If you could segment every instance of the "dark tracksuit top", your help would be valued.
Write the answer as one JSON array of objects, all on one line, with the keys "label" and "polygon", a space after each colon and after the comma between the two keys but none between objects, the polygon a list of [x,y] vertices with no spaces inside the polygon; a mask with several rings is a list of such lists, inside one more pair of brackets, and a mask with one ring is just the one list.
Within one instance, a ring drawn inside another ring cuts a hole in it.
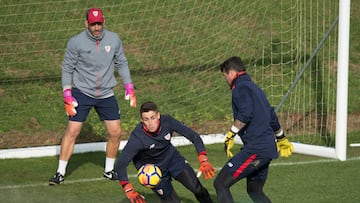
[{"label": "dark tracksuit top", "polygon": [[[170,142],[174,132],[176,132],[190,140],[194,145],[198,154],[205,153],[205,147],[201,138],[196,132],[171,116],[169,115],[161,115],[160,120],[160,126],[158,132],[150,134],[143,129],[143,124],[139,123],[132,132],[127,143],[119,156],[116,166],[116,170],[119,176],[120,183],[128,182],[127,167],[132,160],[137,170],[143,165],[147,163],[157,164],[162,171],[166,170],[171,167],[179,167],[176,171],[181,172],[185,162],[183,161],[174,164],[174,160],[184,160],[182,156],[174,146]],[[171,174],[175,176],[179,174]]]},{"label": "dark tracksuit top", "polygon": [[246,124],[239,134],[244,145],[243,146],[242,150],[251,154],[257,154],[258,157],[271,158],[269,159],[277,158],[278,156],[274,134],[274,130],[278,130],[280,127],[277,117],[273,109],[270,105],[264,93],[251,79],[249,75],[245,74],[235,79],[232,91],[232,101],[233,117],[238,120]]}]

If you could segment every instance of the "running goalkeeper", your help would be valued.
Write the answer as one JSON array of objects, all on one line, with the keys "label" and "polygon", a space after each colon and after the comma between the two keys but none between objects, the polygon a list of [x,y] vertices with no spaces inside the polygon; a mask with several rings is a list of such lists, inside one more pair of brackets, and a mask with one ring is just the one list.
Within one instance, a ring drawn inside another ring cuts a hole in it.
[{"label": "running goalkeeper", "polygon": [[[226,155],[231,158],[225,164],[213,183],[216,190],[218,201],[222,203],[233,203],[234,201],[230,191],[230,187],[241,179],[246,178],[247,182],[247,193],[254,202],[271,202],[263,191],[263,187],[266,181],[270,162],[280,154],[280,156],[287,157],[291,155],[293,151],[293,147],[284,134],[279,123],[278,118],[274,110],[270,105],[263,91],[254,83],[246,72],[246,68],[242,61],[239,57],[231,57],[220,65],[220,69],[224,76],[227,83],[232,91],[232,104],[234,123],[226,136],[224,144]],[[234,135],[239,135],[243,143],[243,148],[233,156],[231,150],[234,144]]]},{"label": "running goalkeeper", "polygon": [[172,179],[177,180],[195,195],[196,199],[201,203],[212,203],[208,190],[201,184],[193,169],[185,159],[171,143],[171,139],[174,132],[184,136],[194,144],[200,164],[199,172],[204,176],[204,179],[211,179],[215,174],[215,168],[209,162],[206,154],[206,150],[200,135],[176,119],[169,115],[161,115],[156,104],[152,102],[146,102],[141,105],[140,110],[141,121],[132,132],[128,141],[121,153],[119,157],[115,168],[119,178],[119,182],[123,189],[128,199],[133,203],[145,203],[145,198],[135,191],[133,185],[129,182],[127,174],[127,167],[132,160],[137,170],[146,163],[155,164],[162,170],[162,177],[160,182],[152,191],[156,193],[160,198],[160,203],[178,203],[180,200],[172,185]]}]

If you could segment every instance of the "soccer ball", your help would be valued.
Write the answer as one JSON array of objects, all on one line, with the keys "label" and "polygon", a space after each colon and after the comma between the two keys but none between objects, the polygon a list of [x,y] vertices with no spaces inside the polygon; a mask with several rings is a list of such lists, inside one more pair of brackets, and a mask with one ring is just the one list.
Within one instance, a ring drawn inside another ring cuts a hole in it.
[{"label": "soccer ball", "polygon": [[138,170],[138,174],[137,174],[140,184],[148,188],[153,188],[157,185],[158,185],[161,179],[162,175],[162,173],[159,167],[154,164],[145,164]]}]

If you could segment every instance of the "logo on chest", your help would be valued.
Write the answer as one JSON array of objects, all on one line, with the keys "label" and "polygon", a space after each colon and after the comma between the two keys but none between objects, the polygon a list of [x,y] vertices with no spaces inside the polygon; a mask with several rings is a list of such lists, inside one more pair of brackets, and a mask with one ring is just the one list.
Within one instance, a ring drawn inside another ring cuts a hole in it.
[{"label": "logo on chest", "polygon": [[104,47],[106,52],[109,53],[111,49],[111,47],[112,46],[108,45]]},{"label": "logo on chest", "polygon": [[[165,140],[170,141],[171,139],[171,134],[169,133],[167,133],[164,137]],[[149,145],[149,149],[155,149],[156,145],[157,144],[153,143]]]},{"label": "logo on chest", "polygon": [[170,140],[171,138],[171,137],[170,133],[167,133],[164,137],[165,140]]}]

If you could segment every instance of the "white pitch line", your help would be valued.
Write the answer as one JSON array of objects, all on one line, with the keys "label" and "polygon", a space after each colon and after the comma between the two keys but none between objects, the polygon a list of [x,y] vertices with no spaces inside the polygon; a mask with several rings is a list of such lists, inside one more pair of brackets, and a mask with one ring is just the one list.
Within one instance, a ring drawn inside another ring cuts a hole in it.
[{"label": "white pitch line", "polygon": [[[314,164],[320,163],[337,162],[342,162],[336,159],[320,159],[322,160],[305,161],[293,162],[277,163],[271,163],[270,166],[282,166],[297,165]],[[343,162],[349,161],[360,160],[360,157],[351,157],[353,158],[349,158],[345,161]]]},{"label": "white pitch line", "polygon": [[[289,166],[296,165],[315,164],[323,163],[336,162],[340,162],[339,160],[333,159],[320,159],[322,160],[304,161],[293,162],[279,163],[273,163],[269,165],[275,167],[280,166]],[[0,186],[0,190],[7,189],[16,189],[27,188],[44,186],[48,186],[48,183],[39,183],[37,184],[32,184],[14,185]],[[82,183],[88,182],[103,181],[110,181],[104,178],[91,178],[89,179],[85,179],[71,180],[65,181],[64,185],[65,184],[69,184]],[[360,160],[360,157],[354,157],[350,158],[343,162],[350,161],[356,161]],[[135,177],[138,175],[134,174],[132,174],[128,176],[131,177]],[[222,168],[216,168],[218,171]],[[197,171],[197,169],[194,170]],[[53,186],[56,187],[58,186]]]}]

